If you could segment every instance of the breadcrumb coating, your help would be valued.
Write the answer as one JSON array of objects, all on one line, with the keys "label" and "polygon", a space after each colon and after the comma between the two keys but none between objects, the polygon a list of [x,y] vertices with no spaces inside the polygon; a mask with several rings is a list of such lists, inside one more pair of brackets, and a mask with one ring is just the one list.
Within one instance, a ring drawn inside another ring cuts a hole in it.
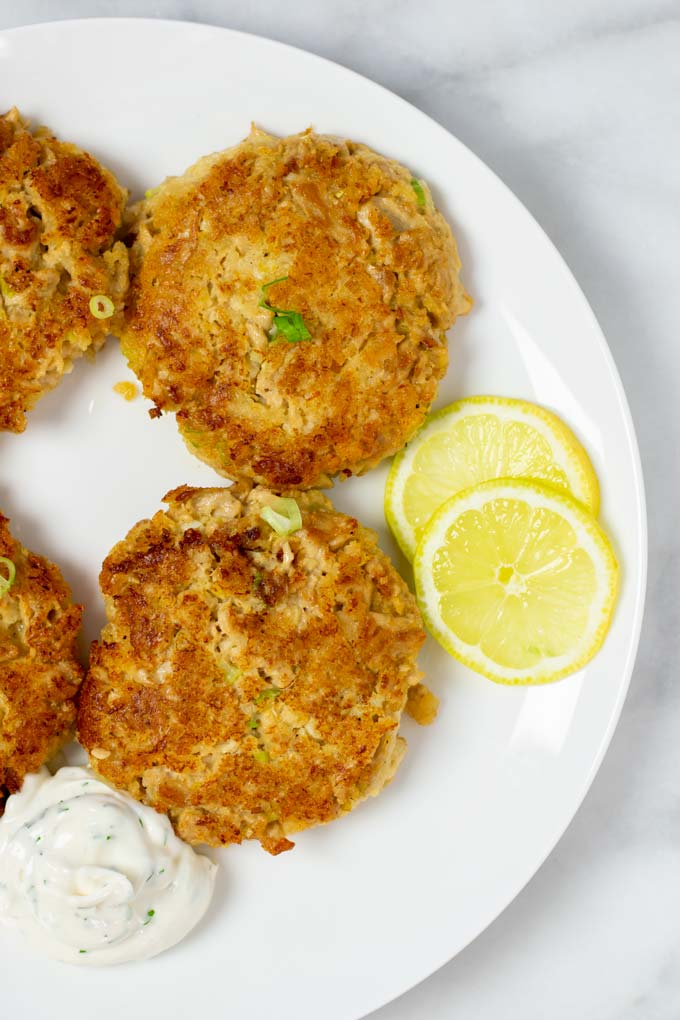
[{"label": "breadcrumb coating", "polygon": [[167,509],[136,525],[107,557],[100,576],[109,621],[92,652],[90,672],[81,692],[78,728],[94,769],[105,779],[169,816],[180,836],[191,843],[226,844],[257,838],[271,854],[290,849],[292,833],[340,817],[368,796],[376,795],[393,776],[406,746],[397,731],[410,688],[421,679],[415,660],[425,636],[415,600],[368,530],[339,511],[319,492],[287,492],[299,505],[303,526],[291,534],[278,535],[261,516],[261,509],[278,503],[271,491],[241,483],[229,489],[178,488],[166,496]]},{"label": "breadcrumb coating", "polygon": [[[460,262],[451,229],[434,205],[426,183],[415,184],[408,169],[360,144],[309,132],[279,139],[256,129],[233,149],[201,159],[181,177],[170,178],[131,211],[132,285],[122,347],[145,392],[161,411],[173,411],[189,449],[228,478],[254,480],[271,488],[325,486],[336,476],[362,473],[402,447],[425,419],[447,365],[446,331],[472,304],[459,279]],[[285,317],[299,328],[285,331]]]},{"label": "breadcrumb coating", "polygon": [[[0,514],[0,554],[14,565],[16,576],[9,590],[0,596],[0,813],[6,796],[20,789],[25,775],[39,769],[73,734],[76,716],[75,697],[84,672],[78,660],[76,644],[83,608],[72,603],[70,590],[56,566],[48,560],[26,550],[10,534],[7,518]],[[4,562],[0,567],[3,577],[8,577],[8,565]]]},{"label": "breadcrumb coating", "polygon": [[[128,282],[128,256],[126,246],[114,239],[121,224],[127,195],[109,171],[75,145],[57,140],[45,127],[33,131],[15,108],[0,118],[0,430],[22,432],[26,427],[26,413],[73,368],[73,361],[87,351],[99,351],[109,332],[119,332]],[[98,314],[113,313],[102,319],[93,314],[90,302],[102,296],[112,303]]]}]

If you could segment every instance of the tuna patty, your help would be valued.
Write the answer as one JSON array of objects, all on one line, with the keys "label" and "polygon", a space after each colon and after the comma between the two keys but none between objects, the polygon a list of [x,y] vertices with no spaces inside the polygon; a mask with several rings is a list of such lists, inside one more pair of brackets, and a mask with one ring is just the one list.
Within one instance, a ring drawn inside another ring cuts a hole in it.
[{"label": "tuna patty", "polygon": [[92,651],[90,672],[80,697],[79,736],[97,773],[143,802],[168,813],[179,835],[191,843],[224,844],[255,838],[272,854],[291,848],[289,834],[340,817],[366,797],[377,794],[393,776],[406,744],[397,731],[409,692],[420,679],[415,657],[425,637],[414,599],[369,532],[354,519],[340,513],[319,492],[290,492],[302,515],[299,530],[279,535],[261,515],[262,508],[282,505],[271,492],[242,483],[231,489],[179,488],[164,497],[169,509],[137,524],[107,557],[100,577],[109,621]]},{"label": "tuna patty", "polygon": [[83,352],[99,350],[110,331],[119,331],[128,279],[128,259],[126,247],[114,239],[121,222],[127,193],[121,189],[112,174],[92,157],[71,144],[59,141],[45,127],[33,132],[15,108],[0,118],[0,429],[21,432],[26,427],[26,415],[42,394],[53,388]]},{"label": "tuna patty", "polygon": [[0,717],[0,813],[6,796],[20,789],[25,775],[40,768],[74,732],[76,711],[74,699],[84,672],[76,657],[76,642],[83,607],[72,604],[70,591],[56,566],[46,559],[24,549],[10,534],[7,519],[0,514]]},{"label": "tuna patty", "polygon": [[402,447],[423,421],[447,367],[446,331],[471,305],[458,276],[460,265],[453,235],[426,188],[405,167],[358,144],[308,132],[280,139],[254,129],[249,138],[230,150],[203,158],[181,177],[169,179],[133,210],[131,254],[133,277],[123,348],[145,391],[161,410],[175,411],[185,442],[194,453],[229,478],[254,480],[273,488],[329,485],[333,475],[362,473]]}]

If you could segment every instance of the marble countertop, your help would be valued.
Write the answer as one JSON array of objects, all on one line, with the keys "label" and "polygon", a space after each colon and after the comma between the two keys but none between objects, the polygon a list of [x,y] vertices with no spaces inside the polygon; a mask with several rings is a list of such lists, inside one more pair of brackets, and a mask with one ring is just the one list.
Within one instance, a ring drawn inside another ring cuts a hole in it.
[{"label": "marble countertop", "polygon": [[585,291],[604,329],[625,385],[638,432],[647,486],[650,556],[647,612],[636,669],[618,730],[590,793],[561,842],[527,888],[488,930],[436,975],[374,1015],[375,1020],[502,1018],[508,1020],[675,1020],[680,1016],[680,689],[673,681],[680,652],[679,588],[680,534],[677,527],[680,467],[680,138],[678,114],[680,91],[680,2],[674,0],[574,0],[568,4],[540,0],[421,0],[418,4],[395,0],[302,0],[277,6],[266,0],[236,3],[231,0],[97,0],[7,0],[0,4],[0,28],[65,17],[133,15],[205,21],[276,38],[333,59],[385,85],[436,118],[476,152],[511,187],[552,237]]}]

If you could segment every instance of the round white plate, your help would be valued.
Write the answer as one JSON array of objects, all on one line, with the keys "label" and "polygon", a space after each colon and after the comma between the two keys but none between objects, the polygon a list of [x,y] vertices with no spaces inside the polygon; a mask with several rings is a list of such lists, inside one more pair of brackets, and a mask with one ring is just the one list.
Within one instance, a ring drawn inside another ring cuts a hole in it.
[{"label": "round white plate", "polygon": [[[426,180],[457,234],[474,311],[451,331],[451,369],[440,390],[438,405],[478,392],[524,396],[554,409],[571,424],[592,456],[602,484],[602,515],[622,563],[622,588],[614,623],[604,648],[586,670],[549,688],[501,688],[463,669],[429,640],[420,661],[443,706],[434,726],[424,729],[405,723],[409,752],[390,789],[340,822],[299,835],[295,850],[273,859],[253,843],[223,851],[214,905],[199,928],[179,947],[145,964],[82,972],[34,956],[0,929],[3,1016],[117,1020],[122,1016],[169,1020],[204,1014],[238,1018],[294,1017],[298,1020],[353,1020],[380,1006],[432,972],[471,941],[519,892],[558,840],[584,796],[613,733],[631,673],[642,615],[646,554],[643,486],[633,426],[616,369],[592,312],[558,253],[526,210],[484,165],[445,130],[394,95],[338,66],[271,41],[194,24],[127,20],[90,20],[29,27],[0,35],[2,101],[95,153],[137,194],[206,153],[232,145],[247,134],[251,120],[281,135],[306,128],[353,137],[401,161]],[[112,340],[94,365],[85,362],[31,414],[25,435],[0,437],[0,505],[25,543],[60,563],[76,594],[87,606],[87,637],[95,636],[102,619],[96,576],[104,555],[135,521],[155,511],[165,491],[181,483],[216,484],[216,476],[186,452],[170,416],[152,423],[141,398],[129,404],[111,390],[114,382],[132,377]],[[332,498],[378,531],[384,546],[405,569],[385,528],[381,503],[386,467],[337,487]]]}]

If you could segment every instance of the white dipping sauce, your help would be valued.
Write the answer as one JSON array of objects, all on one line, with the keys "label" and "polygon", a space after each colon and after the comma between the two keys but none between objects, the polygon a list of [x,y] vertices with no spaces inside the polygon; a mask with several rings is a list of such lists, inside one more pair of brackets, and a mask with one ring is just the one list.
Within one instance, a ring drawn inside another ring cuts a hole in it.
[{"label": "white dipping sauce", "polygon": [[72,964],[107,965],[149,958],[176,944],[194,927],[206,911],[213,892],[216,866],[174,835],[169,819],[100,781],[85,767],[64,767],[52,777],[46,769],[25,778],[21,791],[8,799],[4,815],[0,820],[0,922],[17,925],[34,945],[55,958]]}]

